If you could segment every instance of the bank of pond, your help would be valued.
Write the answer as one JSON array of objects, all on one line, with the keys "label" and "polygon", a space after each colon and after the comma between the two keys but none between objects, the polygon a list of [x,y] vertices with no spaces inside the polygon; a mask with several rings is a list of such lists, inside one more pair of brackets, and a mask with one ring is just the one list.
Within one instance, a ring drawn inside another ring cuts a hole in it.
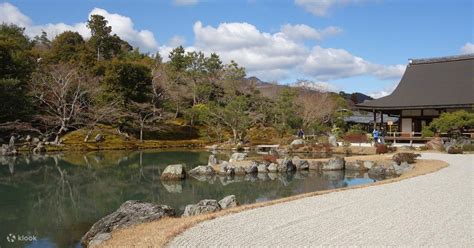
[{"label": "bank of pond", "polygon": [[[220,199],[229,195],[235,195],[240,205],[271,200],[303,193],[370,183],[379,180],[370,177],[367,171],[336,170],[332,171],[316,170],[298,170],[281,173],[260,173],[225,175],[218,174],[202,176],[187,176],[184,180],[172,181],[161,180],[160,176],[169,164],[183,164],[188,171],[200,165],[208,164],[211,153],[207,151],[103,151],[86,153],[64,153],[40,155],[29,155],[13,157],[0,157],[0,224],[0,237],[6,237],[10,233],[18,235],[35,235],[38,240],[21,244],[19,246],[40,247],[64,247],[79,246],[81,238],[96,221],[116,210],[120,205],[128,200],[138,200],[158,204],[165,204],[175,209],[179,215],[183,213],[186,205],[206,199]],[[231,154],[215,154],[219,160],[228,160]],[[331,154],[317,155],[312,157],[331,157]],[[5,239],[1,238],[0,246],[6,246]]]}]

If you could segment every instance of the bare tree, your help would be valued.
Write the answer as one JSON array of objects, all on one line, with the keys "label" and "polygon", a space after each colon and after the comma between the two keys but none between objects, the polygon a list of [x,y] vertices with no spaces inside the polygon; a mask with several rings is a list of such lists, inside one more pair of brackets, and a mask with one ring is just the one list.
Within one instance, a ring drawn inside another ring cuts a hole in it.
[{"label": "bare tree", "polygon": [[315,123],[326,123],[330,120],[332,115],[338,106],[329,93],[316,91],[306,88],[301,88],[299,93],[295,101],[299,107],[297,111],[298,111],[302,119],[302,123],[304,128],[309,128]]},{"label": "bare tree", "polygon": [[56,65],[48,66],[39,70],[33,74],[31,86],[31,91],[34,97],[43,108],[43,113],[39,116],[43,119],[53,125],[53,129],[57,129],[55,143],[59,143],[59,137],[71,127],[78,123],[78,117],[86,111],[90,105],[89,94],[94,89],[100,88],[94,86],[95,81],[87,77],[85,73],[80,73],[76,67],[64,64],[58,64]]},{"label": "bare tree", "polygon": [[131,113],[132,117],[137,121],[140,127],[140,142],[143,142],[143,131],[147,124],[158,119],[160,117],[155,115],[153,105],[147,102],[143,103],[132,102],[132,106],[133,110]]}]

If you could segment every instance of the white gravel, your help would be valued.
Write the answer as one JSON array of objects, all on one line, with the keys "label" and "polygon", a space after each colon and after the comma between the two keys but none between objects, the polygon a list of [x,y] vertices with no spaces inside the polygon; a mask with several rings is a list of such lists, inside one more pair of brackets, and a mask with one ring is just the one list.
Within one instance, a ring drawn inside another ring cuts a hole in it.
[{"label": "white gravel", "polygon": [[474,241],[473,188],[474,155],[423,154],[422,158],[445,160],[450,166],[437,172],[393,183],[338,192],[296,200],[271,206],[245,211],[201,223],[175,238],[168,246],[173,247],[257,247],[346,246],[400,246],[473,247]]}]

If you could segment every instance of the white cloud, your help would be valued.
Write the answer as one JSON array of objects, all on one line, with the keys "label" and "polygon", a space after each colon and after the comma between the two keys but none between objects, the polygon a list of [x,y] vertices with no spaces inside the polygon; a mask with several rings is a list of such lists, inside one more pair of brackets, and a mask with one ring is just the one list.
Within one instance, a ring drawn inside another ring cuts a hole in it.
[{"label": "white cloud", "polygon": [[[87,27],[85,22],[81,22],[70,25],[63,23],[51,23],[39,25],[35,25],[31,19],[25,15],[16,7],[8,3],[0,4],[0,22],[11,23],[21,26],[25,28],[25,32],[28,36],[33,37],[41,34],[42,30],[46,32],[51,39],[63,32],[68,30],[77,32],[86,38],[90,38],[90,32]],[[94,14],[98,14],[104,16],[108,23],[112,28],[112,32],[116,34],[134,46],[140,47],[143,51],[156,51],[158,47],[158,44],[152,32],[148,30],[135,30],[133,21],[129,17],[114,13],[110,13],[103,9],[95,8],[89,13],[88,17]]]},{"label": "white cloud", "polygon": [[375,99],[376,99],[389,95],[394,91],[398,84],[398,81],[397,83],[393,83],[387,87],[384,88],[384,89],[377,91],[375,91],[368,93],[368,95]]},{"label": "white cloud", "polygon": [[282,26],[281,31],[287,38],[298,41],[307,40],[321,40],[327,37],[336,35],[342,32],[342,28],[330,26],[324,29],[320,30],[315,29],[307,25],[303,24],[293,25],[287,24]]},{"label": "white cloud", "polygon": [[295,0],[295,4],[302,7],[307,11],[315,15],[320,16],[326,16],[332,7],[336,6],[347,5],[347,4],[360,2],[364,0]]},{"label": "white cloud", "polygon": [[302,87],[323,92],[339,92],[340,90],[341,89],[337,86],[328,82],[324,82],[322,81],[316,82],[308,80],[299,80],[299,81],[293,84],[290,85],[293,87]]},{"label": "white cloud", "polygon": [[465,44],[460,50],[461,54],[473,54],[474,52],[474,44],[469,42]]},{"label": "white cloud", "polygon": [[176,5],[181,6],[185,6],[194,5],[198,3],[198,0],[173,0],[173,3]]}]

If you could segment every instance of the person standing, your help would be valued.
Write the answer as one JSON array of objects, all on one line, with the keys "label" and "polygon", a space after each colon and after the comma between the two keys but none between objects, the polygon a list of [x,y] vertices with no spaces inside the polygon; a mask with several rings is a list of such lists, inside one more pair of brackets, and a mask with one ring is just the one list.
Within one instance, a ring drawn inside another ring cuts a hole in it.
[{"label": "person standing", "polygon": [[373,133],[373,137],[375,145],[376,144],[379,142],[379,132],[377,128],[374,128]]},{"label": "person standing", "polygon": [[379,135],[380,137],[380,142],[381,144],[385,144],[385,141],[386,131],[384,127],[381,127],[381,130]]}]

